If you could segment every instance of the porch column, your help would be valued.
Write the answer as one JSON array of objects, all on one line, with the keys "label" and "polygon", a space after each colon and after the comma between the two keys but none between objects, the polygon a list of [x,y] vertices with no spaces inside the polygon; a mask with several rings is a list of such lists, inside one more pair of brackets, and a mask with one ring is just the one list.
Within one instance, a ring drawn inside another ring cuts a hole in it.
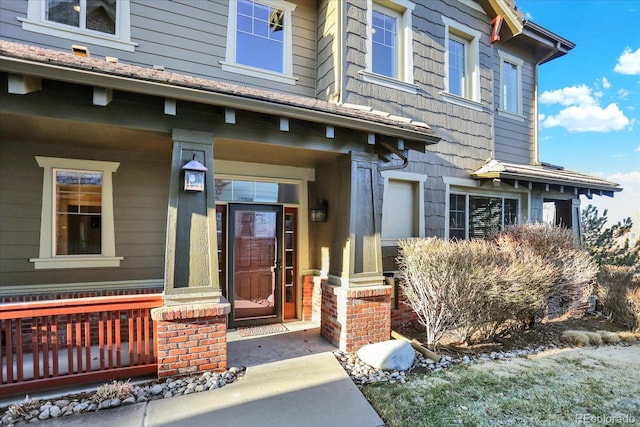
[{"label": "porch column", "polygon": [[[226,368],[226,316],[230,310],[230,304],[222,297],[218,275],[213,150],[214,134],[178,129],[173,129],[172,165],[168,207],[163,306],[152,311],[152,316],[155,321],[159,377],[189,374],[206,370],[221,370]],[[204,191],[185,191],[183,165],[194,159],[206,166]]]},{"label": "porch column", "polygon": [[383,275],[380,232],[381,218],[379,214],[381,201],[378,195],[378,183],[377,156],[373,154],[352,152],[338,159],[338,187],[335,206],[336,226],[329,269],[330,273],[328,280],[322,287],[321,330],[324,336],[344,351],[351,352],[366,344],[390,339],[390,330],[391,286],[387,286]]}]

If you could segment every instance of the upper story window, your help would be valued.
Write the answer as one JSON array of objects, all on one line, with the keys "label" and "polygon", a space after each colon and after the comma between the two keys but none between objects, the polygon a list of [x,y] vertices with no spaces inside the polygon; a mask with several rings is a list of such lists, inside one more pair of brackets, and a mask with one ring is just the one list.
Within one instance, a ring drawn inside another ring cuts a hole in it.
[{"label": "upper story window", "polygon": [[480,99],[480,81],[479,46],[480,32],[446,18],[442,17],[445,27],[445,54],[444,59],[445,77],[443,97],[446,101],[481,110]]},{"label": "upper story window", "polygon": [[85,160],[43,157],[37,156],[36,161],[44,169],[39,258],[31,259],[37,269],[64,268],[113,267],[119,266],[123,257],[115,257],[115,246],[112,183],[112,175],[117,169],[120,163]]},{"label": "upper story window", "polygon": [[412,12],[415,6],[412,2],[405,0],[368,0],[368,14],[366,68],[360,72],[364,80],[413,93],[417,93],[417,88],[413,83],[412,19]]},{"label": "upper story window", "polygon": [[29,0],[27,12],[27,18],[19,18],[24,30],[45,34],[52,36],[71,40],[76,43],[86,43],[133,52],[136,45],[130,41],[130,0]]},{"label": "upper story window", "polygon": [[424,237],[424,186],[427,176],[413,173],[398,171],[382,171],[381,174],[384,179],[384,186],[381,236],[383,245],[397,245],[397,240],[412,237]]},{"label": "upper story window", "polygon": [[229,2],[229,17],[228,26],[226,60],[221,62],[223,70],[261,78],[265,78],[295,85],[296,80],[293,76],[292,54],[292,13],[296,5],[280,0],[237,0]]},{"label": "upper story window", "polygon": [[515,118],[522,119],[523,112],[522,91],[522,70],[523,60],[503,52],[499,52],[500,62],[500,101],[499,114],[507,113],[510,115],[520,116]]}]

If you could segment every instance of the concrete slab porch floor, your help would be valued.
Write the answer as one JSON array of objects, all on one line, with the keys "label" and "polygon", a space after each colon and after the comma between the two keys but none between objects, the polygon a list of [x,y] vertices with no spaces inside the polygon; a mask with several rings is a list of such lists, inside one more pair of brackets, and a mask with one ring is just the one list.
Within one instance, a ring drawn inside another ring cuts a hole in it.
[{"label": "concrete slab porch floor", "polygon": [[191,426],[280,426],[285,425],[308,426],[340,426],[367,427],[384,426],[383,422],[342,368],[331,352],[337,348],[321,337],[318,326],[308,322],[285,323],[290,332],[254,337],[241,337],[234,331],[228,332],[228,366],[247,366],[246,374],[241,380],[216,390],[181,396],[43,422],[48,427],[90,426],[95,427],[135,426],[146,427]]}]

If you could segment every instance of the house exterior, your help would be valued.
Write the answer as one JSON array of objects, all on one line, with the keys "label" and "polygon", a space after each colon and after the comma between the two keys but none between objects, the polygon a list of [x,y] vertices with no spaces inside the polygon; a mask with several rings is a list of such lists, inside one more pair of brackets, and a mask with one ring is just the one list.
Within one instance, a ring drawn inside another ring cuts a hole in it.
[{"label": "house exterior", "polygon": [[[226,328],[307,318],[320,322],[323,335],[347,352],[389,337],[392,320],[399,323],[405,314],[393,283],[398,239],[408,237],[474,238],[517,221],[541,221],[545,203],[555,205],[556,221],[578,231],[580,194],[610,196],[621,189],[617,184],[539,161],[537,141],[537,78],[541,65],[569,53],[575,44],[523,18],[511,0],[288,0],[3,0],[0,4],[0,293],[3,302],[106,295],[164,292],[164,305],[154,312],[159,339],[175,329],[197,328],[220,338],[206,349],[207,369],[226,366]],[[186,372],[183,364],[167,357],[161,341],[158,348],[160,376]]]}]

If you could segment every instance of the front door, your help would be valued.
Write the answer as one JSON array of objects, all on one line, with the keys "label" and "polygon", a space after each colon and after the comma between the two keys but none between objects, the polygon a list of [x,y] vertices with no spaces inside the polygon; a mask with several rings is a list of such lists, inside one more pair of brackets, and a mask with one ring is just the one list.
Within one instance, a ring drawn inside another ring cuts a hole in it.
[{"label": "front door", "polygon": [[231,327],[271,323],[282,321],[282,241],[283,207],[275,205],[258,205],[228,204],[229,219],[228,234],[229,255],[228,296],[232,307],[229,321]]}]

